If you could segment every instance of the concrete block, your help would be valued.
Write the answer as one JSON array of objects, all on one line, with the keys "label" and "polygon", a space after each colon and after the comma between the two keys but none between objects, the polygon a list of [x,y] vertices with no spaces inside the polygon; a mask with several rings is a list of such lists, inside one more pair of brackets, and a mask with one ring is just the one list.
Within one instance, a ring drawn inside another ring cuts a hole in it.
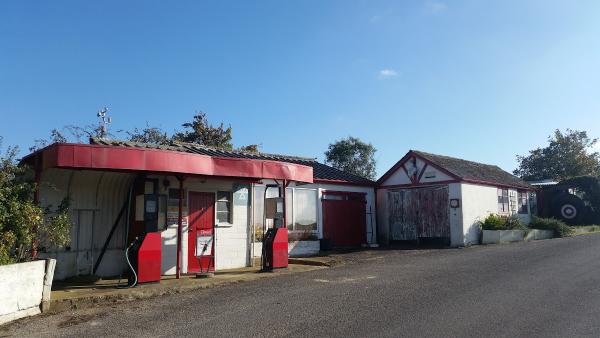
[{"label": "concrete block", "polygon": [[525,231],[519,230],[483,230],[482,239],[482,244],[493,244],[502,243],[523,241],[525,236]]},{"label": "concrete block", "polygon": [[[27,316],[39,313],[44,291],[44,285],[46,274],[46,260],[36,260],[38,261],[27,262],[0,266],[0,324]],[[49,282],[51,286],[52,277],[49,277]],[[51,267],[53,272],[53,265]]]},{"label": "concrete block", "polygon": [[547,239],[554,238],[554,231],[552,230],[545,230],[533,229],[525,236],[525,240],[527,241],[538,240],[542,240]]}]

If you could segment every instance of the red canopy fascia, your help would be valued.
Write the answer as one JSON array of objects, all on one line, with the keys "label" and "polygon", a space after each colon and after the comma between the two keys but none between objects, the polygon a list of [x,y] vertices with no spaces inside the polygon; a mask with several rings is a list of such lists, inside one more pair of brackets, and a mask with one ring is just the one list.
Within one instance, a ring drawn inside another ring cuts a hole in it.
[{"label": "red canopy fascia", "polygon": [[284,162],[252,159],[217,157],[158,149],[136,148],[128,148],[115,146],[60,143],[56,143],[29,155],[22,160],[27,163],[36,164],[38,169],[57,168],[106,170],[136,171],[213,176],[264,179],[282,179],[309,183],[313,183],[313,168],[308,166]]}]

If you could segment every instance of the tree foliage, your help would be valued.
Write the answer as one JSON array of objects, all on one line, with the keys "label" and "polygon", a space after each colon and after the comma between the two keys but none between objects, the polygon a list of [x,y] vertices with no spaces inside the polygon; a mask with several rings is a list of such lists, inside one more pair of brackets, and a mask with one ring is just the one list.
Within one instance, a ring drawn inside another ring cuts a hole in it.
[{"label": "tree foliage", "polygon": [[40,208],[33,200],[35,185],[28,172],[26,167],[18,165],[16,159],[18,152],[17,147],[9,147],[5,154],[0,154],[0,265],[23,261],[29,258],[32,251],[32,244],[35,240],[47,245],[62,246],[69,243],[71,224],[68,212],[68,199],[63,200],[55,211],[50,207],[44,209]]},{"label": "tree foliage", "polygon": [[254,153],[258,153],[260,152],[258,144],[252,144],[244,146],[238,148],[239,151]]},{"label": "tree foliage", "polygon": [[355,175],[374,180],[376,175],[376,162],[374,157],[376,150],[372,144],[366,143],[355,137],[347,137],[349,138],[339,140],[334,143],[330,144],[328,149],[325,153],[326,159],[326,163],[336,168]]},{"label": "tree foliage", "polygon": [[193,121],[181,125],[186,129],[182,132],[178,132],[173,135],[173,140],[183,142],[191,143],[230,150],[233,149],[232,138],[232,130],[231,126],[225,128],[223,122],[218,126],[214,126],[209,123],[205,113],[203,112],[199,112],[193,117]]},{"label": "tree foliage", "polygon": [[598,140],[590,138],[585,131],[580,131],[568,129],[564,133],[557,129],[554,133],[548,140],[548,146],[531,150],[527,156],[516,156],[520,166],[513,173],[526,180],[535,180],[552,179],[561,180],[581,176],[596,176],[600,175],[600,157],[599,153],[593,150]]},{"label": "tree foliage", "polygon": [[125,131],[128,136],[129,140],[133,142],[146,143],[165,145],[170,143],[170,138],[165,131],[157,127],[152,127],[147,124],[145,128],[141,129],[136,128],[132,131]]}]

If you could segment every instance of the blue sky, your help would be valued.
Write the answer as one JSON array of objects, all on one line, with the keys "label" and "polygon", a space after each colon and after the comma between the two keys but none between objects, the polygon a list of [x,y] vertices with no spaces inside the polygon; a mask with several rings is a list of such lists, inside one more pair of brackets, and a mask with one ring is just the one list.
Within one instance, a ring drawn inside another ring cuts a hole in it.
[{"label": "blue sky", "polygon": [[600,136],[600,1],[369,1],[95,1],[1,1],[0,7],[0,131],[5,143],[28,148],[36,138],[46,137],[51,128],[72,124],[96,123],[95,112],[108,105],[114,130],[155,125],[172,132],[199,110],[207,112],[212,123],[222,121],[233,126],[235,146],[262,143],[262,151],[322,158],[329,143],[345,136],[354,135],[377,146],[378,174],[382,174],[410,148],[501,165],[506,170],[515,169],[515,155],[544,144],[548,135],[556,128],[586,129],[593,137]]}]

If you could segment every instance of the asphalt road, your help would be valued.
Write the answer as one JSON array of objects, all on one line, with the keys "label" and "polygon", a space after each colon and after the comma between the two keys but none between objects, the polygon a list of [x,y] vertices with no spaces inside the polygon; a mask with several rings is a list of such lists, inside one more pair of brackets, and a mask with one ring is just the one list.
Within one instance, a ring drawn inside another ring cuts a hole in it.
[{"label": "asphalt road", "polygon": [[87,337],[110,336],[199,336],[216,337],[260,336],[353,337],[379,336],[396,337],[402,336],[479,337],[491,336],[518,337],[547,337],[600,336],[600,234],[570,238],[507,245],[483,246],[461,249],[417,250],[381,250],[352,255],[352,261],[343,266],[244,283],[232,286],[153,299],[24,320],[0,330],[0,335],[21,336],[68,336]]}]

